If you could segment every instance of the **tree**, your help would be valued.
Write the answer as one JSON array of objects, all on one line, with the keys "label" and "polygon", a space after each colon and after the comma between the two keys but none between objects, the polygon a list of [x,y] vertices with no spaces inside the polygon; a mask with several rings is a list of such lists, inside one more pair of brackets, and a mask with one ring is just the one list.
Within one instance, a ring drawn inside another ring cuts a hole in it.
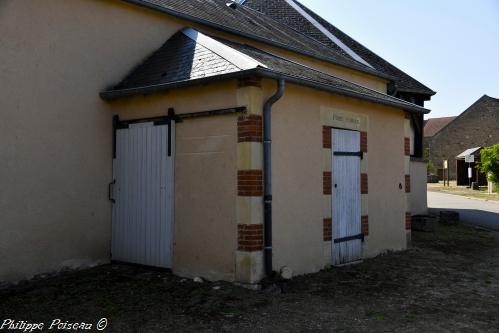
[{"label": "tree", "polygon": [[437,170],[430,159],[429,152],[429,148],[425,148],[424,150],[423,148],[423,157],[424,159],[427,163],[427,173],[430,174],[435,172]]},{"label": "tree", "polygon": [[499,184],[499,143],[482,149],[481,152],[481,162],[479,166],[480,171],[488,175],[488,179],[496,184]]}]

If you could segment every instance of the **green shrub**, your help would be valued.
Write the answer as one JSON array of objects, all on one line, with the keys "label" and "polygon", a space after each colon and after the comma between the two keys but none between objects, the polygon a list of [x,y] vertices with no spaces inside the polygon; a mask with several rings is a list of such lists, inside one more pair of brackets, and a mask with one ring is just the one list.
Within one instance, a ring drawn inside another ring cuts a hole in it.
[{"label": "green shrub", "polygon": [[[494,183],[499,184],[499,143],[482,149],[481,152],[481,162],[479,166],[480,171],[488,175],[488,179]],[[498,190],[499,192],[499,187]]]}]

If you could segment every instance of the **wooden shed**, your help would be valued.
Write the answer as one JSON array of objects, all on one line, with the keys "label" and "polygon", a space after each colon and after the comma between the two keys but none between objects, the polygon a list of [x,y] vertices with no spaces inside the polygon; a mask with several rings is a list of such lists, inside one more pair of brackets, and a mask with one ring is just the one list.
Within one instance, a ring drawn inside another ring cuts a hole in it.
[{"label": "wooden shed", "polygon": [[[456,156],[456,178],[458,186],[462,186],[469,185],[474,182],[478,182],[479,186],[487,186],[487,180],[486,175],[480,172],[477,166],[480,161],[480,152],[482,149],[482,147],[474,147],[466,150]],[[466,162],[466,156],[473,156],[473,162]],[[470,181],[468,168],[471,168],[471,179]]]}]

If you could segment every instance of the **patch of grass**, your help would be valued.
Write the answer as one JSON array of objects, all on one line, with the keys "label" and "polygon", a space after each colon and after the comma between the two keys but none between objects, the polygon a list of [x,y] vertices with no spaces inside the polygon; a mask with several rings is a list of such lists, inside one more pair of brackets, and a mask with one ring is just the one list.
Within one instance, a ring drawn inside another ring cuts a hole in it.
[{"label": "patch of grass", "polygon": [[386,320],[385,319],[385,315],[381,313],[376,311],[369,310],[367,311],[366,312],[366,317],[368,317],[375,320],[380,321]]},{"label": "patch of grass", "polygon": [[458,195],[467,197],[471,198],[475,198],[493,201],[499,201],[499,194],[497,193],[488,194],[486,189],[482,188],[479,190],[473,190],[466,187],[460,186],[445,186],[445,187],[441,184],[428,184],[427,190],[431,192],[437,192]]}]

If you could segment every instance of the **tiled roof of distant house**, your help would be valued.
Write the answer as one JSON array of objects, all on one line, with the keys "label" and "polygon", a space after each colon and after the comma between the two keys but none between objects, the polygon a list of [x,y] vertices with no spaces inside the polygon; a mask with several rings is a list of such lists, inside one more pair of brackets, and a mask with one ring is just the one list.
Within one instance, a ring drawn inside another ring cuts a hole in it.
[{"label": "tiled roof of distant house", "polygon": [[424,128],[424,137],[431,137],[435,135],[457,117],[442,117],[440,118],[431,118],[425,121]]}]

